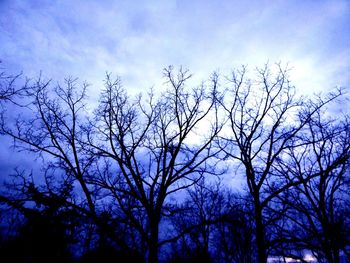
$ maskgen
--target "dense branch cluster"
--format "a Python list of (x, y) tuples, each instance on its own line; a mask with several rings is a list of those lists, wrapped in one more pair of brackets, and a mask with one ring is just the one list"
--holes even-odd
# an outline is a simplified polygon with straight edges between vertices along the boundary
[[(185, 70), (175, 70), (171, 67), (164, 69), (165, 87), (163, 91), (130, 96), (122, 86), (120, 79), (107, 75), (98, 105), (92, 115), (87, 112), (88, 86), (70, 78), (62, 85), (52, 85), (51, 81), (26, 82), (25, 87), (17, 88), (15, 78), (0, 76), (0, 99), (4, 105), (12, 102), (20, 114), (15, 120), (3, 106), (0, 134), (12, 139), (17, 150), (31, 153), (38, 158), (34, 163), (42, 166), (34, 172), (27, 171), (28, 167), (17, 168), (0, 192), (1, 209), (7, 221), (2, 220), (6, 230), (2, 231), (1, 251), (8, 253), (22, 245), (26, 252), (16, 260), (24, 263), (26, 254), (36, 262), (102, 262), (108, 258), (121, 262), (132, 260), (136, 262), (266, 262), (269, 258), (285, 262), (288, 258), (305, 262), (307, 254), (322, 262), (341, 262), (342, 258), (350, 259), (349, 191), (350, 129), (348, 116), (344, 113), (331, 116), (337, 101), (344, 101), (343, 90), (312, 98), (298, 97), (288, 78), (288, 70), (277, 66), (258, 68), (252, 78), (245, 66), (223, 79), (214, 73), (209, 81), (193, 88), (189, 87), (191, 75)], [(244, 185), (237, 191), (237, 177), (243, 178)], [(29, 239), (33, 247), (29, 250), (24, 244)]]

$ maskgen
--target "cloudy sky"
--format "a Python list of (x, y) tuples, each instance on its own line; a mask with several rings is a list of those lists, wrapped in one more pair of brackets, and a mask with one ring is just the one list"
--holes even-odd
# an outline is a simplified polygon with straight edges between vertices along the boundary
[(140, 90), (158, 83), (162, 75), (162, 69), (168, 65), (183, 66), (189, 69), (199, 79), (205, 79), (214, 70), (225, 72), (242, 64), (253, 67), (263, 65), (266, 61), (288, 63), (293, 68), (291, 75), (292, 81), (302, 90), (314, 91), (327, 90), (337, 86), (350, 86), (350, 0), (253, 0), (247, 1), (231, 0), (168, 0), (164, 1), (130, 0), (103, 0), (0, 0), (0, 58), (7, 69), (14, 72), (23, 71), (26, 76), (37, 76), (41, 70), (45, 76), (59, 80), (66, 76), (74, 76), (93, 84), (93, 88), (98, 90), (106, 71), (121, 75), (125, 88)]

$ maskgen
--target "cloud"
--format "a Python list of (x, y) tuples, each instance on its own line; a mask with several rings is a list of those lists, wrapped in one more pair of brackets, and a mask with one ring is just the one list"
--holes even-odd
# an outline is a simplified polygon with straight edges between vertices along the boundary
[[(3, 13), (0, 23), (0, 57), (13, 69), (23, 69), (26, 74), (35, 75), (42, 69), (45, 75), (58, 79), (68, 75), (78, 76), (97, 86), (103, 78), (106, 71), (114, 72), (122, 76), (126, 86), (141, 90), (155, 84), (160, 84), (161, 69), (169, 64), (182, 65), (194, 72), (198, 79), (206, 78), (214, 70), (219, 69), (224, 72), (241, 64), (247, 64), (254, 66), (277, 61), (288, 62), (296, 69), (295, 78), (300, 86), (314, 78), (314, 87), (320, 89), (322, 85), (349, 85), (349, 79), (344, 78), (340, 72), (347, 72), (349, 57), (350, 30), (347, 25), (350, 21), (350, 5), (348, 1), (248, 1), (222, 1), (218, 2), (208, 1), (113, 1), (36, 1), (4, 0), (0, 7)], [(300, 72), (307, 68), (304, 75)], [(318, 77), (320, 71), (323, 75)]]

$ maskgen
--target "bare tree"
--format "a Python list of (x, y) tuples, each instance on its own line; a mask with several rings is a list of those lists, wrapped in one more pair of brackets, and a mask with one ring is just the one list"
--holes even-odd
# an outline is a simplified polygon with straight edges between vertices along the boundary
[(224, 262), (247, 263), (255, 262), (256, 260), (255, 254), (254, 235), (253, 219), (252, 202), (242, 193), (232, 193), (228, 192), (225, 197), (227, 204), (225, 209), (224, 216), (221, 220), (214, 225), (214, 245), (216, 262)]
[[(79, 142), (82, 136), (82, 118), (84, 109), (86, 85), (85, 83), (80, 91), (77, 87), (77, 81), (73, 79), (67, 79), (64, 87), (57, 85), (53, 90), (50, 81), (44, 81), (40, 79), (32, 84), (26, 98), (30, 102), (27, 106), (20, 108), (21, 114), (14, 122), (3, 120), (1, 126), (1, 132), (13, 139), (15, 147), (20, 151), (26, 151), (37, 154), (37, 157), (41, 156), (45, 164), (44, 178), (34, 180), (30, 183), (40, 184), (44, 186), (39, 188), (41, 195), (50, 198), (57, 197), (64, 201), (65, 204), (94, 220), (96, 219), (96, 201), (97, 197), (93, 192), (86, 179), (88, 174), (91, 172), (90, 168), (96, 157), (86, 155)], [(62, 185), (71, 186), (67, 188), (70, 191), (71, 195), (63, 200), (60, 191)], [(28, 185), (23, 176), (19, 184)], [(8, 197), (9, 201), (14, 197)], [(40, 172), (39, 168), (36, 172)]]
[(214, 145), (214, 140), (221, 129), (216, 110), (217, 77), (213, 76), (210, 87), (201, 86), (193, 89), (186, 89), (185, 84), (190, 77), (187, 71), (180, 70), (176, 75), (171, 67), (163, 70), (169, 87), (157, 100), (151, 92), (145, 101), (141, 96), (133, 100), (128, 97), (119, 80), (113, 81), (108, 77), (106, 81), (106, 87), (103, 93), (99, 109), (96, 113), (97, 119), (92, 130), (88, 134), (89, 147), (99, 155), (113, 161), (115, 165), (115, 170), (102, 176), (94, 178), (94, 183), (106, 191), (117, 203), (131, 225), (140, 232), (142, 239), (147, 243), (148, 253), (148, 262), (158, 262), (158, 248), (173, 239), (159, 240), (159, 227), (163, 216), (172, 213), (168, 198), (193, 185), (197, 182), (206, 174), (216, 174), (214, 159), (218, 152)]
[(180, 205), (181, 212), (176, 215), (172, 218), (172, 225), (176, 231), (181, 237), (178, 241), (172, 244), (172, 257), (182, 262), (240, 262), (255, 262), (254, 255), (252, 214), (249, 200), (240, 193), (233, 193), (222, 181), (208, 182), (201, 180), (195, 187), (189, 190), (189, 195), (185, 202)]
[(287, 203), (291, 207), (285, 215), (291, 226), (285, 229), (282, 238), (293, 251), (305, 249), (312, 251), (320, 262), (326, 261), (331, 263), (340, 263), (340, 252), (345, 253), (349, 259), (350, 246), (349, 237), (350, 232), (348, 219), (349, 211), (349, 185), (350, 135), (349, 122), (346, 117), (338, 119), (325, 117), (327, 113), (319, 110), (307, 124), (300, 139), (304, 141), (303, 147), (289, 149), (290, 161), (280, 168), (291, 177), (298, 178), (302, 183), (290, 190), (288, 198), (280, 201)]
[(289, 180), (283, 173), (279, 173), (278, 164), (283, 161), (286, 151), (292, 147), (296, 147), (295, 138), (310, 120), (318, 109), (339, 95), (338, 93), (333, 95), (327, 100), (317, 105), (306, 115), (302, 116), (297, 113), (303, 108), (303, 100), (296, 97), (294, 87), (290, 85), (287, 75), (288, 71), (278, 66), (274, 68), (265, 67), (257, 70), (257, 79), (249, 79), (246, 75), (246, 67), (234, 72), (228, 79), (230, 86), (225, 94), (225, 100), (222, 104), (228, 117), (228, 123), (226, 131), (219, 143), (226, 155), (226, 159), (236, 160), (243, 168), (248, 189), (254, 205), (255, 232), (258, 258), (258, 262), (262, 263), (267, 261), (268, 242), (266, 234), (266, 229), (271, 222), (265, 210), (276, 197), (291, 187), (301, 183), (297, 180)]
[[(100, 108), (96, 111), (97, 117), (94, 122), (86, 123), (84, 118), (86, 84), (81, 90), (77, 89), (76, 80), (67, 79), (65, 87), (58, 86), (52, 90), (49, 81), (45, 82), (39, 79), (32, 87), (28, 95), (33, 102), (23, 109), (27, 116), (18, 118), (12, 126), (3, 121), (1, 127), (1, 132), (14, 140), (17, 149), (36, 153), (46, 159), (47, 168), (44, 178), (44, 188), (40, 191), (41, 196), (59, 196), (59, 182), (70, 185), (72, 189), (71, 196), (62, 200), (66, 204), (82, 213), (101, 229), (106, 228), (105, 232), (109, 233), (114, 231), (109, 227), (111, 218), (103, 220), (106, 215), (119, 217), (119, 222), (135, 229), (140, 233), (141, 243), (146, 243), (149, 262), (157, 262), (159, 245), (171, 242), (166, 240), (159, 241), (159, 225), (163, 215), (172, 212), (166, 201), (167, 197), (193, 185), (206, 174), (216, 174), (214, 158), (219, 151), (213, 147), (214, 140), (221, 128), (216, 111), (217, 79), (214, 75), (208, 91), (204, 85), (193, 89), (185, 89), (185, 83), (191, 76), (185, 71), (180, 70), (178, 75), (174, 75), (171, 67), (164, 71), (169, 87), (157, 100), (151, 92), (147, 101), (138, 96), (133, 100), (128, 97), (118, 81), (114, 82), (107, 76), (106, 88), (102, 94)], [(6, 198), (9, 203), (12, 198)], [(203, 137), (202, 132), (207, 132)]]
[(217, 225), (224, 221), (228, 213), (227, 201), (225, 193), (226, 192), (220, 181), (213, 181), (207, 182), (204, 177), (194, 187), (189, 189), (186, 200), (180, 204), (178, 208), (179, 212), (171, 218), (171, 225), (178, 236), (182, 237), (172, 244), (171, 258), (179, 260), (191, 260), (191, 262), (201, 261), (202, 262), (216, 262), (214, 254), (216, 249), (215, 234), (215, 230)]

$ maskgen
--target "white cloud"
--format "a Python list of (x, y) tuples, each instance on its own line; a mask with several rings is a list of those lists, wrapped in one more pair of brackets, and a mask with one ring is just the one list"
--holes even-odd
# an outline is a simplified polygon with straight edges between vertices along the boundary
[(278, 61), (287, 62), (294, 67), (295, 72), (292, 76), (302, 88), (312, 87), (344, 85), (349, 85), (349, 79), (341, 76), (348, 71), (349, 59), (350, 30), (347, 26), (350, 22), (350, 4), (346, 1), (236, 1), (141, 1), (127, 1), (119, 3), (115, 1), (32, 1), (2, 1), (0, 8), (4, 11), (0, 23), (0, 57), (12, 69), (23, 69), (26, 74), (35, 75), (42, 69), (45, 75), (57, 78), (68, 75), (78, 76), (93, 84), (101, 83), (106, 71), (111, 71), (122, 76), (126, 87), (131, 86), (141, 90), (160, 82), (162, 68), (170, 64), (181, 65), (190, 69), (198, 79), (205, 79), (214, 70), (219, 69), (225, 73), (229, 68), (245, 64), (252, 66), (261, 65), (268, 61), (273, 62)]

